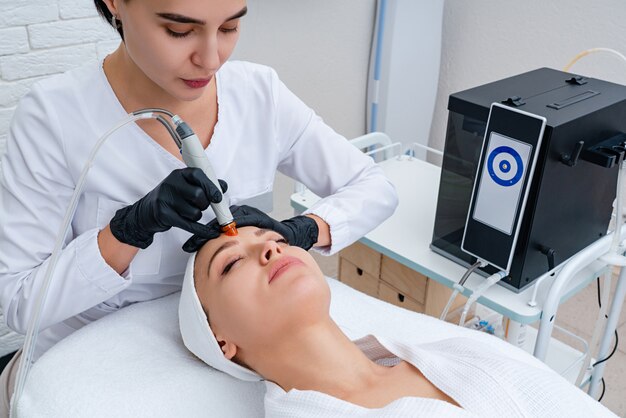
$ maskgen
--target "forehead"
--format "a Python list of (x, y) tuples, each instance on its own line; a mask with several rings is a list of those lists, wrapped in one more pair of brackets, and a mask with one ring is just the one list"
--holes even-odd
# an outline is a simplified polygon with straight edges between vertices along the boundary
[(205, 244), (200, 251), (211, 253), (215, 252), (219, 247), (228, 242), (236, 242), (243, 243), (255, 241), (261, 236), (265, 234), (268, 230), (250, 226), (248, 227), (237, 228), (238, 235), (234, 236), (229, 236), (225, 234), (221, 234), (218, 238), (212, 239)]
[(198, 13), (208, 16), (214, 16), (217, 18), (223, 18), (237, 12), (248, 4), (246, 0), (138, 0), (124, 2), (131, 4), (135, 2), (147, 7), (154, 9), (169, 9), (179, 11), (186, 11), (190, 13)]

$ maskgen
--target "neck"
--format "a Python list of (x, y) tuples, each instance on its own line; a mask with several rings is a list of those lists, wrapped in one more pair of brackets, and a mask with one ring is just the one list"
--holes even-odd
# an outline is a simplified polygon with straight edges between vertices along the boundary
[(280, 344), (274, 345), (267, 349), (255, 350), (254, 359), (248, 359), (247, 363), (267, 379), (276, 383), (286, 391), (293, 389), (319, 391), (341, 399), (345, 399), (373, 385), (386, 368), (379, 366), (364, 355), (362, 351), (347, 337), (330, 318), (325, 322), (311, 328), (298, 331), (287, 338), (281, 339)]

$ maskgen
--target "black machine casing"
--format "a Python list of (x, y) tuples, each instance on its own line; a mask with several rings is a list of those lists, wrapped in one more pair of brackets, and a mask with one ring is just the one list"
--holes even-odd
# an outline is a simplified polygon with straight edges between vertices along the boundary
[[(547, 122), (509, 275), (499, 283), (518, 292), (541, 276), (605, 234), (609, 224), (615, 195), (620, 154), (613, 146), (622, 146), (626, 140), (626, 87), (596, 79), (579, 76), (547, 68), (536, 70), (450, 95), (448, 107), (449, 114), (434, 229), (431, 249), (464, 265), (470, 266), (477, 260), (463, 252), (460, 247), (491, 103), (498, 102), (547, 118)], [(497, 270), (487, 267), (484, 273), (491, 274)]]

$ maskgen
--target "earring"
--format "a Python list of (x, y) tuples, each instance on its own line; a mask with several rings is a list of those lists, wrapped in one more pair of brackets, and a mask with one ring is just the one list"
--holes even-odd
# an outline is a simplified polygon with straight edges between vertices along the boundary
[(114, 28), (119, 29), (117, 28), (121, 27), (121, 22), (118, 22), (118, 21), (115, 15), (112, 15), (111, 19), (111, 23)]

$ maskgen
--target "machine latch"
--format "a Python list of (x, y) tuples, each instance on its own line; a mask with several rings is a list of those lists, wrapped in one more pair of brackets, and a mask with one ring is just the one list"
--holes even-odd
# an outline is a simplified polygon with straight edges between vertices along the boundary
[(582, 85), (587, 84), (587, 78), (582, 76), (575, 76), (565, 81), (568, 83), (571, 84)]
[(501, 102), (503, 104), (511, 106), (518, 107), (524, 105), (525, 103), (521, 97), (519, 96), (512, 96)]
[(570, 154), (562, 154), (561, 157), (561, 162), (571, 167), (574, 167), (577, 163), (584, 146), (584, 141), (579, 141), (575, 146), (572, 153)]

